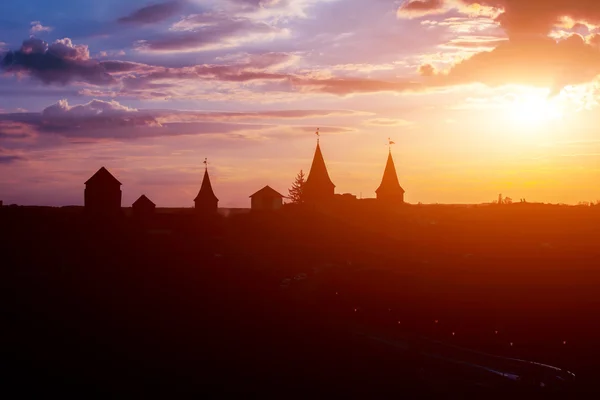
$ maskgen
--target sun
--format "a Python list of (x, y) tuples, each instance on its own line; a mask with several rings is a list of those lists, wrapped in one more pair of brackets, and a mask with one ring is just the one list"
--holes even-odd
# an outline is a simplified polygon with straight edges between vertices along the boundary
[(558, 98), (550, 98), (546, 92), (536, 92), (520, 94), (509, 104), (509, 111), (510, 117), (514, 123), (524, 127), (528, 127), (537, 126), (561, 120), (563, 117), (563, 108)]

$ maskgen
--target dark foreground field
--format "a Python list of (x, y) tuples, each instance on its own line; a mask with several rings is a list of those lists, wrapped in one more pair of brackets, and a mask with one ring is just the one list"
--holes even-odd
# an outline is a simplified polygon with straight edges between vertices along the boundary
[(410, 207), (395, 213), (372, 210), (333, 217), (290, 209), (271, 215), (239, 215), (208, 221), (184, 214), (164, 215), (144, 224), (129, 217), (118, 221), (91, 222), (74, 209), (0, 208), (2, 313), (1, 339), (3, 388), (21, 393), (139, 394), (171, 396), (182, 393), (213, 394), (240, 393), (278, 396), (423, 397), (431, 396), (538, 396), (561, 394), (566, 398), (587, 397), (597, 391), (600, 326), (600, 209), (591, 208), (518, 205), (474, 208)]

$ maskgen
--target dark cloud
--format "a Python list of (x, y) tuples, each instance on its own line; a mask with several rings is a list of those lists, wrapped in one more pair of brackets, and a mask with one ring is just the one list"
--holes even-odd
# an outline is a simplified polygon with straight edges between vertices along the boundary
[(24, 41), (19, 50), (8, 52), (0, 62), (0, 68), (11, 73), (27, 73), (47, 84), (53, 83), (64, 84), (75, 81), (89, 83), (95, 85), (108, 85), (116, 83), (115, 79), (110, 75), (102, 65), (95, 60), (90, 59), (87, 45), (74, 45), (69, 38), (58, 40), (51, 44), (37, 38), (31, 38)]
[(118, 23), (139, 24), (148, 24), (160, 22), (173, 16), (182, 8), (182, 1), (171, 1), (163, 3), (153, 4), (141, 8), (124, 17), (118, 19)]
[(26, 160), (23, 156), (9, 152), (9, 151), (0, 147), (0, 164), (9, 164), (17, 161)]
[(8, 164), (17, 161), (24, 160), (24, 158), (20, 156), (12, 155), (3, 155), (1, 152), (0, 154), (0, 164)]

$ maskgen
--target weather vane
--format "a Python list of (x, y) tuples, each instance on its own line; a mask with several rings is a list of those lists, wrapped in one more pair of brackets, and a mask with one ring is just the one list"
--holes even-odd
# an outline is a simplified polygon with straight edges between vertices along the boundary
[(320, 137), (320, 133), (319, 128), (317, 128), (315, 133), (317, 136), (317, 142), (319, 142)]
[(206, 157), (205, 160), (202, 162), (205, 164), (205, 168), (207, 171), (208, 162)]
[(395, 142), (390, 139), (392, 138), (388, 138), (388, 144), (390, 152), (391, 152), (391, 146), (395, 144)]

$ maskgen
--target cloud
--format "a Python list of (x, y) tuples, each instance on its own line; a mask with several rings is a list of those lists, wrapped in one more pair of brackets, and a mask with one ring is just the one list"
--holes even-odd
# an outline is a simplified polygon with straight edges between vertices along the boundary
[(124, 17), (118, 19), (118, 23), (131, 24), (150, 24), (160, 22), (169, 18), (174, 15), (181, 9), (182, 3), (181, 1), (172, 1), (163, 3), (153, 4), (141, 8)]
[[(407, 8), (422, 16), (431, 12), (441, 12), (453, 9), (461, 14), (487, 15), (495, 20), (507, 35), (508, 39), (483, 34), (467, 35), (461, 30), (454, 30), (462, 35), (452, 39), (439, 47), (472, 51), (485, 50), (460, 61), (450, 68), (447, 74), (431, 74), (431, 69), (420, 70), (422, 75), (431, 78), (426, 83), (433, 86), (480, 82), (492, 86), (515, 83), (550, 88), (554, 94), (566, 86), (590, 82), (600, 73), (600, 43), (591, 32), (590, 28), (600, 24), (600, 2), (585, 0), (445, 0), (437, 2), (409, 2), (402, 5), (399, 11)], [(430, 21), (426, 26), (455, 26), (456, 21), (462, 21), (462, 17), (452, 17), (440, 22)], [(582, 32), (586, 37), (576, 32)]]
[(141, 113), (136, 109), (124, 106), (115, 101), (111, 101), (93, 100), (88, 103), (74, 106), (70, 106), (66, 100), (60, 100), (59, 102), (44, 109), (41, 114), (41, 122), (44, 130), (58, 131), (62, 132), (67, 131), (133, 127), (141, 126), (154, 127), (161, 127), (154, 117)]
[(321, 79), (301, 77), (290, 77), (289, 79), (294, 88), (300, 91), (325, 93), (344, 96), (345, 95), (360, 93), (395, 92), (414, 92), (422, 90), (426, 88), (420, 83), (405, 79), (393, 81), (388, 81), (363, 78), (327, 78)]
[(410, 18), (415, 17), (420, 17), (425, 15), (441, 13), (446, 11), (443, 6), (444, 4), (443, 0), (407, 0), (398, 8), (397, 15), (400, 17), (406, 17)]
[(278, 5), (282, 5), (284, 3), (288, 3), (284, 0), (228, 0), (233, 3), (241, 5), (243, 7), (249, 8), (253, 9), (266, 8)]
[(18, 141), (27, 140), (31, 139), (35, 137), (35, 132), (29, 124), (18, 121), (4, 120), (0, 119), (0, 140), (3, 140), (6, 144), (6, 141)]
[(138, 41), (135, 46), (138, 50), (154, 52), (189, 52), (237, 47), (243, 43), (269, 40), (287, 35), (288, 31), (265, 22), (243, 17), (230, 16), (223, 13), (208, 13), (196, 14), (185, 17), (172, 26), (171, 31), (158, 38)]
[(439, 77), (440, 80), (445, 80), (450, 84), (479, 82), (493, 86), (515, 83), (550, 88), (556, 93), (566, 86), (592, 81), (600, 72), (600, 50), (585, 43), (582, 37), (576, 34), (557, 43), (549, 38), (513, 39), (503, 43), (490, 52), (481, 52), (453, 66), (445, 77)]
[(0, 147), (0, 165), (13, 163), (13, 162), (25, 160), (25, 159), (22, 155), (12, 153), (7, 150)]
[(428, 77), (433, 76), (437, 73), (434, 67), (430, 64), (421, 64), (418, 69), (418, 73), (422, 76)]
[(126, 55), (125, 51), (123, 50), (117, 50), (113, 51), (101, 51), (98, 53), (98, 57), (102, 58), (109, 57), (122, 56)]
[(471, 49), (483, 51), (484, 50), (490, 50), (496, 47), (500, 44), (509, 40), (505, 38), (499, 38), (495, 37), (485, 36), (469, 35), (471, 36), (460, 36), (456, 38), (452, 39), (448, 42), (441, 46), (445, 48), (464, 49)]
[(51, 83), (66, 84), (73, 81), (84, 82), (96, 85), (109, 85), (117, 82), (106, 72), (105, 68), (95, 60), (90, 59), (88, 47), (84, 45), (74, 45), (69, 38), (60, 39), (51, 44), (36, 38), (31, 38), (24, 41), (19, 50), (8, 52), (0, 62), (0, 68), (12, 73), (27, 73), (47, 84)]
[[(115, 139), (122, 140), (146, 137), (193, 135), (232, 135), (239, 138), (258, 139), (264, 136), (274, 137), (282, 132), (292, 134), (314, 128), (294, 125), (282, 125), (282, 121), (337, 116), (346, 116), (365, 115), (365, 113), (349, 110), (272, 110), (249, 112), (208, 112), (177, 110), (141, 110), (125, 106), (115, 101), (94, 100), (88, 103), (77, 105), (70, 105), (65, 99), (47, 107), (40, 113), (24, 113), (0, 114), (0, 139), (24, 139), (39, 138), (49, 134), (80, 140)], [(327, 132), (341, 133), (350, 131), (346, 128), (330, 127)]]
[(229, 121), (276, 120), (304, 119), (335, 116), (355, 116), (369, 114), (351, 110), (323, 110), (275, 110), (251, 112), (208, 112), (186, 111), (164, 111), (158, 110), (154, 112), (155, 117), (160, 123), (179, 122), (206, 121)]
[(370, 126), (387, 127), (409, 126), (415, 123), (405, 120), (401, 119), (387, 118), (376, 118), (374, 119), (369, 119), (364, 121), (364, 125)]
[(501, 25), (510, 37), (528, 35), (546, 35), (566, 18), (577, 23), (591, 24), (596, 26), (600, 25), (600, 2), (593, 0), (449, 0), (411, 0), (403, 3), (398, 10), (398, 17), (419, 17), (433, 13), (441, 13), (454, 9), (464, 14), (471, 15), (482, 15), (493, 16)]
[(54, 29), (53, 28), (48, 26), (43, 26), (40, 21), (32, 21), (31, 24), (30, 33), (31, 35), (35, 35), (37, 33), (46, 32), (50, 32)]

